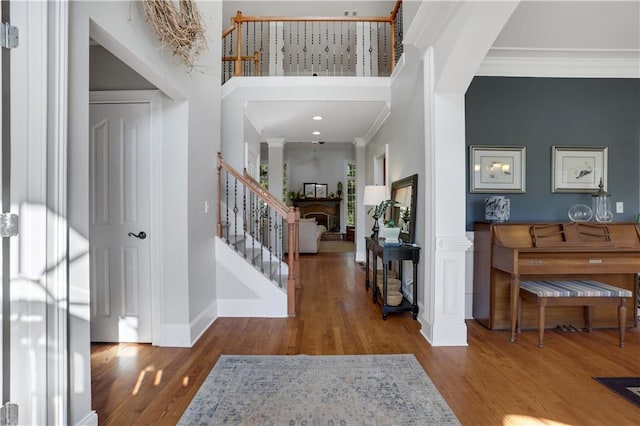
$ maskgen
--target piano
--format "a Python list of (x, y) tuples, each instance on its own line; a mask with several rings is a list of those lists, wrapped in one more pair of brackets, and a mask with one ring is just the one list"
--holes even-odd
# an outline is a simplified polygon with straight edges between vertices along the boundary
[[(640, 270), (640, 229), (637, 223), (495, 223), (477, 222), (474, 226), (474, 292), (473, 317), (489, 329), (502, 330), (513, 329), (515, 325), (520, 281), (529, 280), (548, 280), (591, 279), (632, 291), (634, 297), (628, 303), (626, 327), (637, 327), (636, 303), (638, 295), (638, 274)], [(547, 309), (546, 326), (552, 328), (559, 324), (578, 325), (583, 324), (583, 308), (566, 306)], [(618, 327), (617, 312), (615, 306), (598, 306), (594, 308), (593, 328)], [(533, 329), (537, 328), (535, 305), (523, 304), (520, 329)]]

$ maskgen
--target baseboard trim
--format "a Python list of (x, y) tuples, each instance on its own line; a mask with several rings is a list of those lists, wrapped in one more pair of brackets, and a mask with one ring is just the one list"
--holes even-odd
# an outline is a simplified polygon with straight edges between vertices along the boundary
[(204, 309), (202, 311), (192, 322), (191, 320), (190, 329), (191, 329), (190, 336), (192, 336), (191, 343), (192, 347), (213, 323), (214, 323), (218, 316), (217, 301), (215, 301)]
[(84, 417), (78, 422), (77, 421), (76, 426), (98, 426), (98, 416), (96, 412), (92, 410)]

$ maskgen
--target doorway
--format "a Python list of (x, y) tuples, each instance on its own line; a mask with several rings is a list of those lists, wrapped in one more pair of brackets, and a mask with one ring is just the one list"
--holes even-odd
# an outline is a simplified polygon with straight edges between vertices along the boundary
[(90, 92), (90, 218), (91, 340), (105, 342), (158, 342), (158, 331), (151, 325), (158, 324), (159, 288), (158, 256), (160, 211), (155, 207), (159, 203), (157, 186), (161, 181), (157, 158), (160, 154), (160, 91), (122, 91)]

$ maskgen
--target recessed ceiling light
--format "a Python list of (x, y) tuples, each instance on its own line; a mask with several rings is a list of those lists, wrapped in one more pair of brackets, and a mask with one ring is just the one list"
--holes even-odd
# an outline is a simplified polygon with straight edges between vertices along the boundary
[(323, 117), (319, 116), (315, 116), (311, 119), (318, 121), (323, 119)]
[(316, 135), (320, 135), (321, 134), (320, 131), (315, 131), (311, 134)]

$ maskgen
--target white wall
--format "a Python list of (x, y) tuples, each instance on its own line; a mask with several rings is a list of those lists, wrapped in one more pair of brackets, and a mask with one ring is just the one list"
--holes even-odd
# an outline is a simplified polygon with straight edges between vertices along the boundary
[(337, 193), (337, 182), (343, 182), (343, 192), (346, 187), (345, 175), (346, 171), (346, 161), (354, 161), (354, 143), (336, 143), (314, 144), (306, 143), (302, 144), (288, 143), (285, 146), (284, 158), (289, 164), (288, 174), (290, 191), (302, 191), (304, 183), (320, 183), (328, 185), (328, 193)]
[[(382, 150), (385, 144), (389, 145), (387, 162), (388, 174), (390, 182), (418, 173), (418, 202), (416, 212), (416, 243), (422, 247), (421, 259), (418, 270), (418, 302), (421, 312), (424, 312), (423, 297), (428, 266), (428, 243), (425, 239), (425, 219), (429, 212), (425, 211), (425, 206), (431, 206), (429, 190), (432, 175), (425, 169), (424, 102), (422, 75), (422, 60), (413, 46), (406, 46), (401, 62), (393, 74), (391, 94), (391, 114), (378, 132), (366, 147), (367, 175), (365, 184), (371, 184), (373, 180), (373, 157)], [(411, 262), (404, 262), (403, 271), (411, 271)]]
[(90, 90), (94, 91), (117, 90), (152, 90), (158, 89), (100, 45), (90, 45)]
[[(89, 37), (93, 37), (101, 44), (169, 97), (165, 106), (165, 116), (175, 118), (174, 124), (165, 121), (163, 138), (162, 219), (162, 240), (163, 288), (160, 314), (163, 331), (176, 334), (167, 336), (168, 340), (191, 344), (206, 324), (212, 322), (215, 312), (215, 275), (214, 246), (215, 224), (214, 212), (204, 213), (204, 201), (212, 202), (216, 197), (215, 155), (220, 145), (220, 69), (210, 65), (220, 63), (220, 2), (199, 2), (207, 33), (209, 50), (198, 61), (198, 67), (190, 73), (170, 55), (158, 48), (157, 41), (143, 15), (141, 3), (124, 1), (96, 2), (70, 2), (69, 85), (69, 180), (70, 226), (87, 239), (89, 226), (88, 183), (88, 137)], [(82, 341), (86, 350), (82, 352), (84, 375), (84, 395), (72, 396), (69, 423), (75, 423), (87, 415), (91, 408), (87, 391), (90, 387), (90, 356), (89, 335), (71, 328), (72, 339)], [(70, 277), (71, 285), (89, 291), (88, 269)]]

